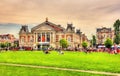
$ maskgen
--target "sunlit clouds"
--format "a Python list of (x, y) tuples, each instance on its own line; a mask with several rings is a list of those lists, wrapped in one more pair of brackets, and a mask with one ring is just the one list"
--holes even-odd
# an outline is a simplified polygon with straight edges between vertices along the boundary
[(67, 23), (73, 23), (76, 28), (79, 28), (90, 37), (92, 35), (90, 34), (95, 34), (96, 28), (99, 27), (104, 26), (108, 27), (112, 27), (113, 24), (115, 20), (120, 18), (120, 0), (1, 0), (0, 3), (0, 22), (3, 23), (9, 23), (26, 24), (37, 24), (42, 22), (46, 20), (45, 19), (47, 16), (51, 22), (58, 24), (60, 24), (65, 27)]

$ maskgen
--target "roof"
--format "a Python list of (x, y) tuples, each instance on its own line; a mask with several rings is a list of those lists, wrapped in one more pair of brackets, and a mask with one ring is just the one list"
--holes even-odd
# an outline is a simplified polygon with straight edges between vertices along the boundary
[(53, 24), (55, 23), (49, 22), (47, 19), (46, 21), (32, 28), (31, 31), (33, 31), (39, 28), (40, 26), (47, 25), (54, 29), (56, 31), (64, 31), (65, 29), (59, 25)]
[(22, 25), (22, 26), (19, 33), (29, 33), (28, 26), (26, 25)]
[(67, 24), (67, 27), (66, 32), (75, 32), (75, 27), (73, 27), (73, 24)]
[(112, 29), (110, 28), (103, 27), (101, 28), (97, 28), (97, 32), (100, 32), (105, 29), (105, 30), (112, 31)]
[(4, 35), (0, 35), (0, 42), (13, 42), (17, 39), (13, 36), (15, 35), (9, 34), (2, 34)]

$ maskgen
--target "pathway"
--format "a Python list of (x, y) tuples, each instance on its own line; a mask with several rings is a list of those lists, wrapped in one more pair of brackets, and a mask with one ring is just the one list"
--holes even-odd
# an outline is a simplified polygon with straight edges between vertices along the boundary
[(120, 73), (117, 73), (105, 72), (92, 71), (86, 70), (80, 70), (76, 69), (62, 68), (53, 67), (41, 66), (31, 65), (19, 64), (5, 63), (0, 63), (0, 65), (14, 66), (20, 66), (25, 67), (38, 68), (50, 69), (57, 70), (63, 70), (68, 71), (81, 72), (91, 73), (96, 74), (102, 74), (107, 75), (120, 76)]

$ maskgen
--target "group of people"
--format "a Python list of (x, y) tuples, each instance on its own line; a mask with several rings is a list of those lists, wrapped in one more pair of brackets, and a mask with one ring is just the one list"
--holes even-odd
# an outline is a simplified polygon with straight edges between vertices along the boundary
[(111, 47), (113, 48), (92, 48), (82, 49), (82, 51), (86, 53), (97, 52), (107, 52), (111, 54), (116, 54), (120, 53), (120, 49), (116, 47)]
[[(44, 47), (43, 50), (44, 53), (46, 54), (50, 54), (50, 50), (52, 50), (48, 47)], [(61, 47), (59, 48), (54, 49), (60, 54), (64, 54), (64, 52), (63, 52)]]

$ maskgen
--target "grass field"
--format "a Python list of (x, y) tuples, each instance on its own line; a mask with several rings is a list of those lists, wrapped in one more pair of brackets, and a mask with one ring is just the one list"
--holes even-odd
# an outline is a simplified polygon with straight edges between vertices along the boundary
[(56, 70), (46, 69), (40, 69), (34, 68), (20, 67), (6, 66), (1, 66), (0, 64), (0, 76), (108, 76), (106, 75), (100, 75), (88, 73), (75, 72), (67, 71)]
[(114, 55), (106, 53), (92, 53), (88, 54), (81, 52), (65, 52), (64, 55), (62, 55), (54, 51), (53, 51), (49, 54), (45, 54), (41, 51), (31, 51), (33, 52), (29, 51), (9, 51), (7, 52), (1, 52), (0, 55), (0, 62), (14, 63), (25, 64), (37, 65), (46, 66), (50, 66), (66, 68), (73, 68), (83, 70), (93, 70), (98, 71), (115, 72), (120, 73), (120, 55), (118, 54), (119, 55)]

